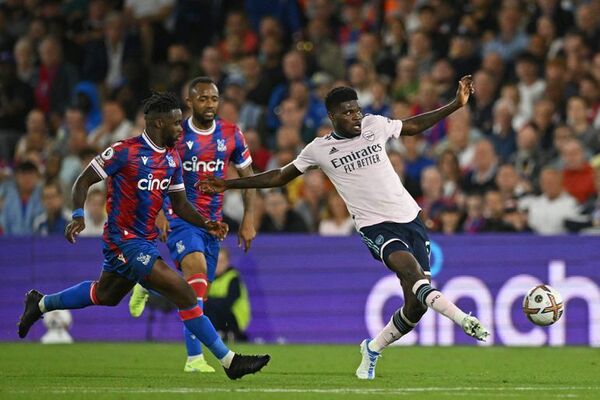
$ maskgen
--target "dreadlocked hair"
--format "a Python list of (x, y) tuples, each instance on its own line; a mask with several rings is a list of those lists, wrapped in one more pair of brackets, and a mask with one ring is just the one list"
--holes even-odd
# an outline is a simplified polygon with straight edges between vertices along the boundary
[(349, 87), (336, 87), (327, 94), (325, 98), (325, 102), (326, 108), (328, 112), (332, 112), (341, 103), (354, 100), (358, 100), (357, 92), (353, 89)]
[(143, 111), (145, 116), (152, 113), (166, 113), (170, 112), (175, 109), (179, 109), (180, 105), (178, 100), (176, 96), (171, 92), (152, 92), (152, 95), (143, 101)]

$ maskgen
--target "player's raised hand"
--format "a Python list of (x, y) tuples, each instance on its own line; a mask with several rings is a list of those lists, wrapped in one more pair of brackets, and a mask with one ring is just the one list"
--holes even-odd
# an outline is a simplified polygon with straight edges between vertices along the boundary
[(211, 234), (217, 238), (217, 239), (222, 241), (226, 236), (228, 232), (229, 228), (227, 224), (223, 222), (215, 221), (206, 221), (206, 230)]
[(456, 95), (456, 100), (459, 106), (464, 106), (468, 102), (470, 95), (474, 93), (473, 80), (471, 75), (466, 75), (460, 79), (458, 89)]
[(225, 182), (223, 179), (217, 178), (213, 176), (207, 176), (196, 182), (195, 187), (200, 190), (200, 192), (207, 194), (212, 194), (224, 192), (226, 189)]
[(75, 239), (78, 234), (85, 229), (85, 225), (84, 218), (80, 217), (81, 218), (75, 218), (66, 226), (64, 235), (67, 240), (71, 243), (75, 243)]
[(245, 253), (250, 249), (252, 240), (256, 237), (256, 231), (254, 227), (254, 221), (248, 218), (244, 218), (238, 231), (238, 247), (243, 247)]

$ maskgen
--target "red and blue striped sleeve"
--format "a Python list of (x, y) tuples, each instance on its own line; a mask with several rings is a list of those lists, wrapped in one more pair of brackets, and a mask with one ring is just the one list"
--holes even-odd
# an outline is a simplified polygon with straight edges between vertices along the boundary
[(174, 150), (172, 153), (176, 163), (175, 169), (173, 173), (168, 191), (170, 192), (185, 191), (185, 187), (183, 178), (182, 167), (182, 163), (178, 153)]
[(127, 162), (128, 154), (128, 150), (127, 146), (123, 146), (121, 142), (117, 142), (105, 150), (99, 155), (98, 155), (91, 161), (90, 165), (99, 176), (104, 179), (117, 173)]
[(252, 164), (252, 158), (249, 149), (247, 145), (243, 134), (237, 126), (234, 133), (235, 146), (231, 156), (231, 160), (232, 160), (236, 168), (242, 169)]

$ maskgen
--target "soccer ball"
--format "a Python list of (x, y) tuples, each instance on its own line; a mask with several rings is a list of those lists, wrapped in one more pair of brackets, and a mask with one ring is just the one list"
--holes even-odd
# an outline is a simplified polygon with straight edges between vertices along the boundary
[(530, 289), (525, 296), (523, 300), (523, 311), (529, 320), (535, 324), (541, 326), (547, 326), (552, 324), (559, 320), (563, 314), (564, 310), (564, 306), (562, 296), (556, 290), (549, 286), (542, 284)]

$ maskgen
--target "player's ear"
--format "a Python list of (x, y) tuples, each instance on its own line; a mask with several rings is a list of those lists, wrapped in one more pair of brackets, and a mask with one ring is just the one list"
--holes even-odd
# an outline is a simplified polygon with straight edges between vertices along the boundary
[(187, 106), (187, 107), (191, 109), (192, 107), (192, 101), (190, 97), (191, 96), (186, 96), (185, 101), (185, 102)]
[(162, 118), (157, 118), (154, 120), (154, 124), (157, 129), (162, 129), (164, 125), (164, 122)]

